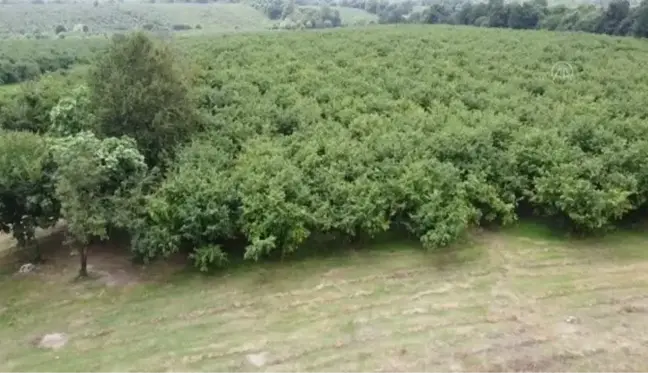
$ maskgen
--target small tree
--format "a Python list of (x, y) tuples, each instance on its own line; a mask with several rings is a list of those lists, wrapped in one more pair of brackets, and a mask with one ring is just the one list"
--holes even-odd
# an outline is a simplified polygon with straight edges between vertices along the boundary
[(94, 237), (103, 240), (108, 238), (109, 228), (126, 228), (133, 219), (135, 200), (139, 195), (140, 187), (147, 173), (147, 168), (143, 156), (139, 153), (133, 140), (128, 137), (99, 139), (89, 132), (82, 132), (75, 136), (57, 139), (52, 149), (58, 168), (56, 178), (56, 194), (61, 202), (62, 214), (68, 223), (69, 232), (78, 246), (80, 261), (79, 277), (84, 277), (88, 275), (87, 269), (88, 245)]
[(54, 196), (54, 184), (53, 180), (54, 164), (45, 139), (35, 133), (6, 131), (0, 133), (0, 231), (7, 233), (11, 232), (18, 242), (19, 247), (25, 248), (33, 245), (35, 250), (34, 261), (42, 261), (40, 250), (34, 241), (36, 227), (46, 228), (53, 226), (59, 218), (60, 205)]
[(179, 69), (174, 56), (168, 46), (156, 43), (143, 32), (138, 32), (122, 38), (114, 39), (110, 48), (91, 71), (89, 79), (90, 97), (90, 109), (96, 116), (98, 134), (103, 137), (119, 137), (125, 135), (135, 139), (148, 164), (158, 166), (164, 161), (178, 143), (186, 139), (193, 130), (195, 124), (193, 107), (190, 101), (187, 81)]

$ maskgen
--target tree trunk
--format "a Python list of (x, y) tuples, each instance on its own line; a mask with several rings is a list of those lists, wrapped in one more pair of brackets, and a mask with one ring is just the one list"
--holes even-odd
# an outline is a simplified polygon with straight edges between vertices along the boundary
[(34, 251), (34, 263), (43, 263), (44, 261), (42, 257), (42, 255), (39, 243), (37, 240), (33, 240), (32, 243)]
[(79, 250), (80, 264), (79, 277), (88, 277), (87, 264), (88, 248), (84, 245), (79, 247), (78, 252)]

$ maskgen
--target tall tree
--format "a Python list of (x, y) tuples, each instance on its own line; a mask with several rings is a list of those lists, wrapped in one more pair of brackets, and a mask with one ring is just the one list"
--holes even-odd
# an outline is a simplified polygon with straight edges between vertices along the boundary
[(503, 0), (488, 0), (488, 15), (489, 19), (488, 26), (491, 27), (507, 27), (508, 19), (508, 7), (504, 4)]
[(509, 5), (508, 24), (508, 28), (521, 29), (532, 29), (536, 27), (540, 19), (540, 12), (532, 3), (527, 2), (521, 5), (514, 3)]
[(644, 0), (634, 11), (634, 20), (633, 24), (631, 28), (633, 35), (640, 37), (648, 37), (648, 1)]
[(617, 31), (622, 22), (627, 18), (630, 13), (630, 3), (626, 0), (616, 0), (611, 2), (601, 17), (600, 22), (597, 28), (598, 32), (612, 35), (617, 33)]
[(125, 37), (114, 39), (106, 54), (101, 57), (90, 73), (88, 82), (90, 112), (95, 113), (97, 132), (101, 137), (119, 137), (125, 135), (135, 139), (148, 164), (152, 166), (162, 165), (178, 143), (187, 138), (197, 126), (192, 103), (190, 99), (188, 83), (172, 51), (168, 45), (153, 41), (146, 33), (138, 32)]

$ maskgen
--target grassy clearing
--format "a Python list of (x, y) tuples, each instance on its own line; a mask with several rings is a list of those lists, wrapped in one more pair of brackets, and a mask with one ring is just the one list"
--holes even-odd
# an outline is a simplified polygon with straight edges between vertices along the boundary
[(245, 31), (263, 30), (269, 27), (271, 23), (267, 17), (257, 10), (247, 5), (241, 4), (217, 4), (173, 3), (165, 4), (124, 3), (120, 9), (131, 11), (151, 21), (156, 21), (165, 24), (186, 24), (193, 27), (200, 25), (202, 31), (223, 32), (240, 30)]
[[(90, 260), (101, 279), (83, 283), (70, 282), (76, 269), (76, 258), (60, 254), (31, 276), (4, 275), (0, 284), (0, 369), (9, 371), (48, 370), (192, 371), (377, 370), (381, 371), (436, 370), (648, 370), (644, 357), (648, 351), (648, 328), (643, 321), (648, 309), (648, 253), (645, 249), (648, 238), (639, 234), (615, 235), (599, 240), (578, 241), (555, 238), (529, 224), (494, 233), (482, 233), (446, 252), (426, 254), (408, 242), (385, 244), (366, 250), (304, 260), (243, 266), (210, 276), (193, 275), (165, 264), (142, 269), (128, 266), (125, 258), (94, 250)], [(32, 340), (49, 332), (64, 332), (70, 335), (70, 343), (59, 351), (43, 351), (32, 346)], [(267, 352), (268, 363), (261, 369), (247, 363), (246, 354)]]
[(354, 25), (359, 23), (363, 23), (376, 22), (378, 21), (378, 16), (361, 9), (346, 7), (333, 7), (340, 12), (340, 17), (344, 25)]

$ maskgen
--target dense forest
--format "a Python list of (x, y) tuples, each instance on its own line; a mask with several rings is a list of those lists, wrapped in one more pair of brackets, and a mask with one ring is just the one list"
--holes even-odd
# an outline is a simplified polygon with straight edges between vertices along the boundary
[[(61, 218), (66, 219), (70, 235), (85, 258), (87, 243), (117, 235), (130, 237), (135, 257), (147, 260), (180, 251), (187, 252), (199, 268), (206, 270), (239, 256), (249, 259), (288, 254), (314, 243), (359, 239), (395, 229), (417, 237), (427, 250), (448, 245), (476, 226), (507, 224), (527, 215), (548, 217), (581, 234), (601, 233), (644, 211), (648, 197), (648, 122), (646, 118), (648, 46), (641, 40), (592, 35), (577, 37), (563, 33), (411, 25), (330, 32), (257, 34), (183, 40), (189, 59), (168, 44), (139, 33), (116, 39), (83, 77), (47, 76), (4, 98), (0, 138), (0, 228), (15, 235), (23, 247), (32, 247), (35, 227), (47, 227)], [(555, 75), (552, 68), (561, 63), (570, 66), (570, 75)]]

